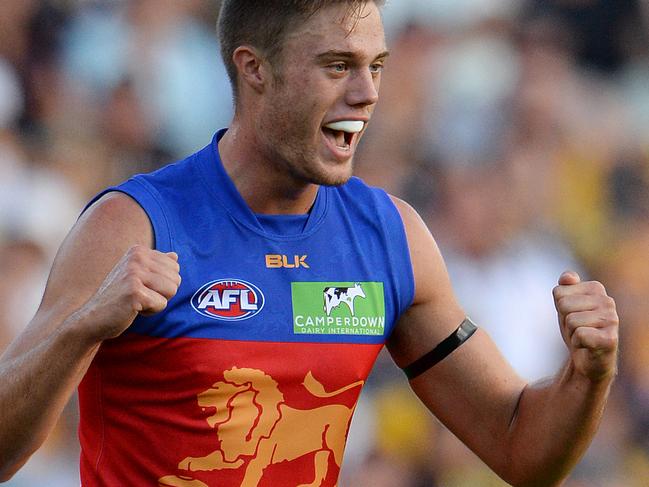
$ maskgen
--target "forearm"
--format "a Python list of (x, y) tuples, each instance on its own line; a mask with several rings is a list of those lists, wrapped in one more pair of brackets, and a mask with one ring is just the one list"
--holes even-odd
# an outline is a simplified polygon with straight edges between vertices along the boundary
[(561, 483), (586, 451), (600, 423), (613, 378), (612, 376), (593, 381), (577, 373), (571, 365), (567, 365), (555, 379), (530, 385), (522, 393), (508, 432), (509, 439), (508, 444), (506, 479), (515, 486), (555, 486)]
[(29, 349), (17, 352), (10, 350), (0, 359), (0, 456), (0, 481), (10, 478), (42, 443), (50, 432), (64, 407), (82, 378), (98, 348), (98, 344), (82, 336), (78, 330), (82, 329), (84, 319), (76, 313), (59, 325), (48, 337)]

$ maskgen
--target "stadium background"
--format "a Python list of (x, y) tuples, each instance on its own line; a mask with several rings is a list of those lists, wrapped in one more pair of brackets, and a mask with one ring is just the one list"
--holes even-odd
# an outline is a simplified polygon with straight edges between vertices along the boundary
[[(603, 280), (617, 301), (622, 321), (620, 371), (601, 430), (567, 487), (648, 487), (649, 479), (649, 6), (641, 0), (391, 0), (384, 13), (392, 53), (384, 76), (381, 101), (357, 157), (357, 175), (415, 204), (438, 240), (457, 291), (470, 315), (490, 332), (521, 374), (533, 380), (552, 373), (564, 358), (550, 292), (561, 270), (575, 267), (585, 277)], [(1, 0), (0, 5), (0, 351), (26, 325), (36, 309), (54, 253), (85, 202), (99, 190), (136, 172), (148, 171), (205, 145), (216, 128), (227, 125), (231, 115), (230, 92), (213, 33), (218, 0)], [(340, 486), (454, 487), (501, 486), (476, 458), (419, 406), (387, 355), (382, 355), (357, 407)], [(76, 405), (73, 400), (48, 442), (7, 486), (77, 486)]]

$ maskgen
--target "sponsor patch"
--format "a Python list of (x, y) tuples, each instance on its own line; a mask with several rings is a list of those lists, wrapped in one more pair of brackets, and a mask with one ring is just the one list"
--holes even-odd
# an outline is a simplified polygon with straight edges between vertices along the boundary
[(383, 335), (385, 330), (385, 315), (384, 290), (382, 282), (293, 282), (291, 285), (293, 313), (293, 331), (297, 334), (337, 334), (360, 335)]
[(242, 280), (230, 279), (223, 279), (209, 282), (204, 285), (193, 295), (191, 302), (193, 309), (202, 315), (213, 319), (229, 321), (236, 321), (248, 319), (259, 313), (263, 308), (265, 299), (261, 290), (253, 284)]

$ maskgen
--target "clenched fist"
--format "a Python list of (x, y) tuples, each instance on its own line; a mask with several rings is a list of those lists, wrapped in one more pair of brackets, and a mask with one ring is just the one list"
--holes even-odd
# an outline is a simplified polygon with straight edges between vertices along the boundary
[(92, 334), (98, 341), (116, 337), (128, 328), (138, 314), (148, 315), (157, 313), (165, 309), (167, 303), (176, 293), (181, 281), (177, 253), (164, 253), (137, 245), (130, 248), (106, 277), (98, 290), (84, 306), (81, 311), (91, 317)]
[(608, 296), (603, 285), (595, 281), (582, 282), (577, 274), (569, 271), (562, 274), (559, 279), (558, 284), (553, 290), (553, 294), (563, 338), (568, 348), (575, 371), (593, 381), (603, 380), (614, 375), (617, 369), (618, 330), (619, 321), (614, 300)]

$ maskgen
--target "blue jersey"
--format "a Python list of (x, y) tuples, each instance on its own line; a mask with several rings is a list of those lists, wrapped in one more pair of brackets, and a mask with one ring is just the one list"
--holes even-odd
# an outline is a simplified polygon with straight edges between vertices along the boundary
[(82, 469), (82, 485), (241, 486), (306, 484), (336, 486), (350, 420), (361, 388), (379, 352), (399, 318), (413, 301), (414, 281), (403, 223), (389, 196), (355, 178), (340, 187), (320, 187), (310, 213), (302, 216), (260, 216), (250, 210), (224, 169), (217, 151), (221, 130), (210, 145), (186, 159), (146, 175), (139, 175), (108, 191), (122, 191), (137, 201), (146, 212), (153, 227), (156, 250), (178, 253), (182, 283), (164, 311), (148, 318), (139, 316), (121, 337), (104, 343), (80, 386)]

